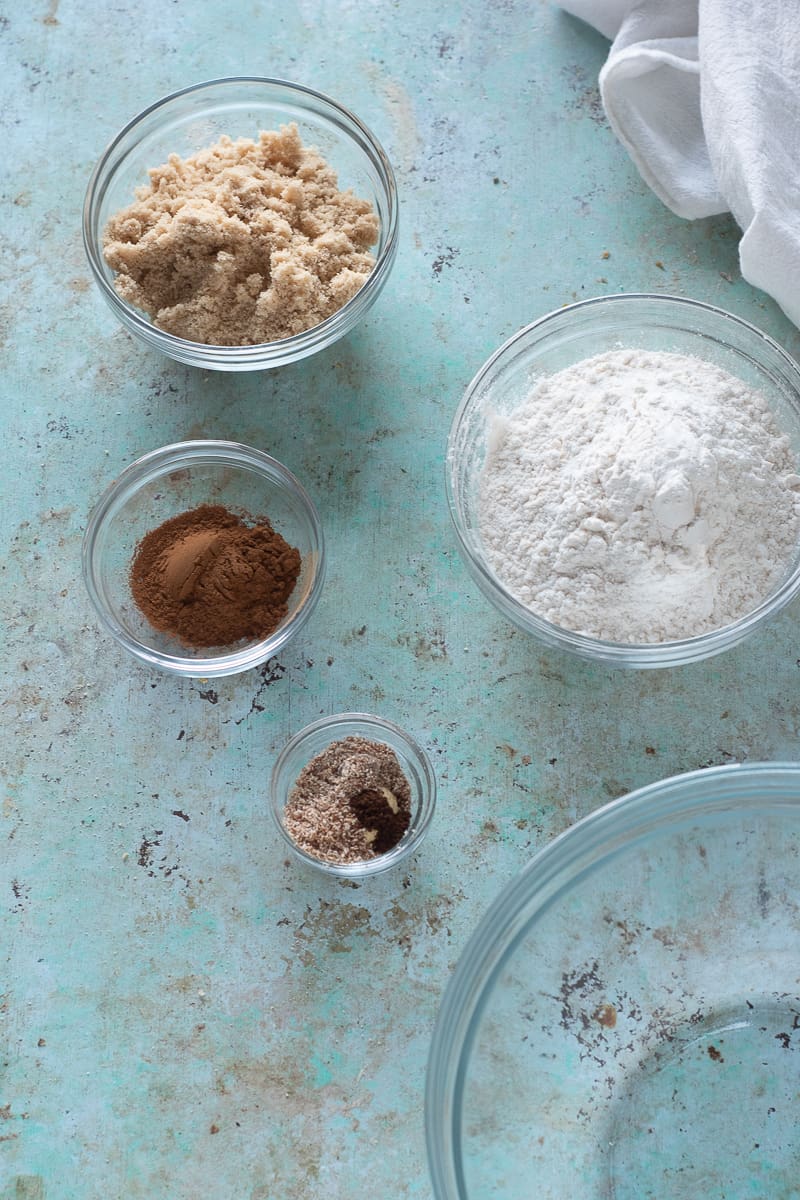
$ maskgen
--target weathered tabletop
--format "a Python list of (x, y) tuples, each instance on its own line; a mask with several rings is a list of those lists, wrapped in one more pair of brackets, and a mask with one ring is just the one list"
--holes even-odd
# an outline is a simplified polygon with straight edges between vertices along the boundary
[[(0, 15), (2, 112), (3, 520), (3, 782), (0, 833), (0, 1198), (153, 1198), (429, 1197), (422, 1106), (426, 1054), (441, 994), (466, 940), (490, 901), (538, 846), (594, 807), (641, 784), (707, 763), (796, 757), (800, 655), (797, 605), (740, 649), (700, 665), (646, 675), (595, 668), (543, 650), (501, 620), (475, 590), (457, 555), (443, 493), (443, 453), (449, 422), (466, 382), (491, 351), (526, 322), (575, 298), (626, 290), (672, 291), (720, 304), (760, 325), (796, 353), (800, 338), (772, 302), (738, 278), (735, 227), (728, 217), (686, 224), (670, 215), (642, 184), (605, 122), (595, 85), (606, 43), (541, 0), (335, 2), (26, 0)], [(391, 281), (361, 327), (327, 352), (278, 372), (231, 376), (186, 369), (143, 348), (120, 329), (91, 284), (80, 239), (81, 202), (91, 168), (107, 141), (136, 112), (166, 92), (206, 78), (235, 73), (288, 77), (334, 95), (373, 128), (396, 167), (401, 199), (402, 245)], [(327, 589), (308, 627), (281, 659), (230, 680), (188, 683), (140, 668), (98, 626), (80, 579), (80, 544), (89, 506), (115, 474), (143, 451), (190, 436), (230, 437), (267, 449), (304, 480), (322, 511), (329, 553)], [(428, 839), (408, 868), (351, 888), (287, 862), (267, 814), (266, 783), (277, 748), (311, 718), (348, 708), (375, 711), (409, 727), (430, 750), (439, 779), (439, 809)]]

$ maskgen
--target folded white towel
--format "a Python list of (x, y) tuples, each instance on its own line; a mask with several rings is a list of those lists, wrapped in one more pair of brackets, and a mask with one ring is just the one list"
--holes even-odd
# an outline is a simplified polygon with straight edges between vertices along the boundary
[(772, 296), (796, 325), (800, 326), (800, 4), (795, 0), (610, 0), (559, 0), (560, 6), (590, 24), (614, 41), (598, 81), (609, 122), (649, 186), (677, 215), (692, 219), (730, 210), (743, 232), (739, 250), (743, 277)]

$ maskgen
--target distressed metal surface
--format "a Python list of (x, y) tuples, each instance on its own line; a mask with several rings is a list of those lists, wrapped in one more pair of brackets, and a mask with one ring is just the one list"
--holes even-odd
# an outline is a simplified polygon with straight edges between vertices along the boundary
[[(653, 675), (615, 673), (546, 653), (503, 622), (478, 595), (457, 557), (443, 497), (443, 444), (463, 386), (491, 350), (528, 320), (575, 298), (622, 290), (676, 291), (720, 304), (760, 324), (796, 353), (800, 339), (770, 301), (738, 278), (735, 228), (728, 218), (686, 223), (671, 216), (641, 183), (604, 121), (594, 84), (604, 41), (544, 3), (302, 0), (298, 3), (26, 0), (0, 14), (2, 113), (2, 386), (6, 463), (3, 492), (3, 779), (0, 826), (0, 1198), (267, 1197), (429, 1197), (421, 1118), (424, 1065), (439, 998), (464, 942), (491, 898), (539, 844), (603, 801), (656, 778), (707, 763), (797, 756), (798, 606), (741, 648), (709, 663)], [(168, 90), (231, 72), (286, 76), (333, 94), (371, 125), (396, 165), (401, 196), (402, 244), (391, 282), (359, 330), (324, 354), (276, 373), (229, 377), (182, 368), (131, 341), (91, 286), (80, 240), (80, 210), (89, 173), (106, 142), (136, 112)], [(211, 685), (159, 676), (137, 666), (98, 628), (80, 581), (79, 548), (88, 508), (113, 475), (144, 450), (196, 435), (232, 437), (270, 450), (304, 480), (322, 511), (331, 565), (323, 599), (299, 641), (264, 669)], [(274, 754), (290, 733), (322, 713), (371, 709), (407, 725), (430, 749), (441, 787), (438, 818), (408, 871), (349, 888), (288, 864), (268, 819), (265, 789)]]

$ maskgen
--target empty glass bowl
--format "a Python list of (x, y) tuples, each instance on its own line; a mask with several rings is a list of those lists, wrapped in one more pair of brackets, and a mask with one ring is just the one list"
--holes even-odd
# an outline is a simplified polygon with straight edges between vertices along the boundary
[[(280, 752), (273, 769), (270, 786), (271, 810), (278, 830), (287, 845), (299, 860), (334, 877), (356, 880), (385, 871), (406, 859), (418, 849), (433, 817), (436, 798), (436, 781), (428, 756), (412, 737), (397, 725), (380, 717), (362, 713), (342, 713), (313, 722), (295, 735)], [(285, 805), (300, 772), (316, 756), (332, 743), (353, 736), (385, 744), (393, 750), (411, 788), (411, 819), (408, 829), (395, 847), (372, 858), (345, 864), (329, 862), (308, 853), (297, 844), (285, 824)]]
[[(280, 651), (305, 625), (318, 601), (324, 581), (325, 563), (323, 532), (317, 511), (307, 492), (287, 468), (262, 451), (229, 441), (198, 440), (174, 444), (147, 454), (128, 467), (107, 489), (90, 516), (83, 542), (83, 573), (89, 596), (102, 621), (118, 642), (141, 661), (183, 676), (204, 678), (231, 675), (258, 665)], [(192, 650), (153, 628), (133, 601), (129, 574), (136, 550), (145, 535), (173, 517), (206, 504), (221, 505), (247, 518), (266, 518), (280, 535), (300, 553), (302, 566), (283, 621), (268, 637), (226, 647)]]
[[(397, 190), (392, 168), (379, 142), (359, 119), (335, 101), (303, 85), (270, 78), (236, 77), (212, 80), (183, 89), (155, 102), (132, 120), (111, 142), (96, 166), (88, 185), (83, 214), (84, 243), (92, 273), (101, 293), (123, 325), (144, 342), (179, 361), (203, 368), (238, 371), (275, 367), (296, 361), (326, 347), (350, 331), (369, 309), (386, 282), (397, 251)], [(351, 189), (357, 196), (370, 201), (380, 220), (379, 243), (370, 249), (377, 261), (358, 292), (339, 310), (311, 329), (275, 342), (246, 346), (212, 346), (185, 340), (157, 328), (145, 314), (122, 299), (114, 289), (114, 273), (103, 258), (103, 233), (109, 217), (133, 201), (135, 188), (147, 182), (147, 170), (165, 163), (172, 153), (185, 157), (217, 142), (221, 135), (256, 139), (260, 131), (295, 122), (304, 145), (315, 148), (337, 173), (340, 190)]]
[(462, 555), (479, 588), (505, 617), (546, 644), (592, 660), (623, 667), (667, 667), (702, 659), (736, 645), (792, 600), (800, 588), (800, 545), (766, 597), (738, 621), (697, 636), (657, 643), (611, 642), (571, 631), (546, 620), (512, 594), (488, 562), (479, 527), (478, 488), (496, 416), (508, 415), (525, 400), (537, 380), (609, 350), (630, 349), (674, 352), (704, 360), (729, 372), (766, 397), (781, 428), (790, 436), (795, 454), (800, 454), (800, 369), (772, 339), (741, 319), (709, 305), (678, 297), (630, 294), (588, 300), (552, 312), (517, 333), (492, 355), (469, 385), (454, 418), (449, 435), (446, 470), (447, 496)]
[(541, 850), (487, 912), (464, 952), (442, 1003), (429, 1060), (426, 1107), (429, 1158), (436, 1200), (723, 1200), (796, 1196), (800, 1155), (797, 1098), (800, 1091), (800, 764), (754, 764), (697, 771), (643, 788), (596, 811)]

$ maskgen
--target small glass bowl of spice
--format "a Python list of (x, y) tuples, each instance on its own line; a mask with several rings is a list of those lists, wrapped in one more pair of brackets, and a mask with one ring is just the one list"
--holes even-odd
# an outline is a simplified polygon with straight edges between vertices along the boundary
[(277, 367), (316, 353), (349, 332), (370, 308), (388, 278), (397, 250), (397, 190), (392, 167), (380, 144), (359, 118), (332, 99), (303, 85), (264, 77), (231, 77), (195, 84), (156, 101), (119, 132), (101, 156), (88, 185), (83, 214), (83, 237), (89, 264), (100, 292), (122, 324), (140, 340), (179, 361), (204, 368), (239, 371)]
[(90, 516), (83, 542), (83, 573), (89, 595), (102, 621), (121, 645), (142, 661), (180, 675), (199, 678), (230, 675), (257, 666), (278, 652), (307, 623), (323, 587), (325, 563), (323, 535), (318, 513), (307, 492), (287, 468), (261, 450), (228, 441), (197, 440), (174, 444), (146, 454), (127, 468), (107, 489)]
[(434, 813), (437, 786), (430, 762), (422, 748), (400, 727), (378, 716), (360, 713), (344, 713), (322, 719), (304, 728), (289, 741), (275, 761), (270, 784), (271, 809), (280, 835), (299, 859), (336, 877), (358, 879), (387, 870), (417, 850)]

